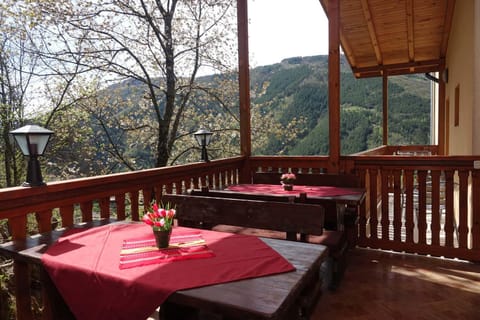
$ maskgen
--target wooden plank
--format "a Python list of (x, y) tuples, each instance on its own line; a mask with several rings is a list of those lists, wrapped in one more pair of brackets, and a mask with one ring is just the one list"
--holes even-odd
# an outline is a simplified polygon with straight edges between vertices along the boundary
[(239, 226), (250, 228), (255, 228), (318, 235), (323, 234), (324, 214), (324, 208), (320, 205), (297, 203), (287, 203), (267, 201), (225, 198), (208, 197), (188, 195), (164, 195), (163, 201), (169, 202), (176, 205), (177, 213), (177, 218), (179, 222), (183, 220), (188, 221), (199, 222), (208, 226), (220, 224)]
[(472, 171), (472, 195), (474, 195), (472, 201), (472, 229), (471, 227), (472, 235), (472, 250), (480, 251), (480, 197), (478, 196), (480, 193), (480, 170), (477, 169)]
[(455, 4), (456, 0), (446, 0), (447, 2), (447, 6), (445, 18), (443, 26), (442, 35), (442, 40), (440, 52), (440, 56), (442, 57), (446, 57), (448, 47), (448, 43), (450, 32), (451, 27), (453, 19)]
[(99, 200), (100, 212), (100, 216), (102, 219), (106, 219), (110, 217), (110, 197), (104, 197), (100, 199)]
[(413, 0), (406, 0), (406, 15), (407, 33), (407, 37), (408, 53), (409, 61), (414, 61), (415, 57), (415, 49), (414, 45), (415, 41), (414, 30), (414, 24), (413, 19), (414, 15), (413, 4)]
[(468, 236), (469, 232), (468, 219), (468, 193), (469, 171), (467, 170), (458, 170), (459, 180), (459, 212), (457, 224), (458, 235), (459, 247), (464, 248), (468, 248)]
[(62, 221), (62, 227), (67, 228), (72, 227), (74, 223), (74, 216), (73, 218), (74, 213), (74, 209), (72, 205), (68, 205), (70, 206), (64, 206), (60, 207), (60, 213)]
[(440, 178), (441, 172), (438, 170), (431, 170), (432, 188), (432, 204), (431, 217), (432, 215), (431, 222), (431, 245), (440, 245), (440, 218), (441, 214), (440, 209), (440, 196), (441, 198), (440, 189)]
[(381, 214), (382, 240), (389, 240), (389, 228), (390, 224), (389, 215), (389, 178), (391, 174), (391, 171), (382, 170), (381, 173)]
[(388, 75), (386, 69), (383, 73), (382, 82), (382, 134), (382, 140), (384, 145), (388, 145)]
[(374, 50), (377, 62), (379, 65), (383, 64), (383, 60), (381, 51), (380, 50), (377, 38), (377, 34), (375, 26), (373, 20), (371, 16), (370, 9), (367, 0), (361, 0), (361, 3), (365, 19), (368, 29), (371, 42), (372, 46)]
[(402, 172), (400, 170), (396, 170), (393, 172), (394, 194), (393, 192), (394, 199), (393, 203), (394, 215), (393, 225), (394, 237), (394, 241), (401, 241), (402, 216), (401, 199), (402, 195), (401, 180), (401, 176)]
[[(250, 90), (249, 55), (248, 38), (248, 1), (244, 0), (245, 1), (237, 1), (237, 31), (238, 43), (239, 93), (240, 115), (240, 148), (242, 156), (251, 156), (251, 141)], [(248, 172), (242, 172), (241, 179), (247, 179)]]
[(126, 216), (125, 204), (125, 200), (126, 198), (124, 193), (120, 194), (115, 195), (116, 211), (117, 219), (120, 220), (125, 220)]
[[(327, 256), (327, 249), (323, 246), (304, 243), (269, 239), (262, 239), (294, 265), (297, 271), (287, 273), (209, 286), (187, 290), (177, 291), (168, 298), (167, 303), (172, 303), (178, 305), (186, 305), (204, 312), (222, 316), (222, 319), (296, 319), (303, 310), (314, 307), (311, 305), (305, 305), (306, 297), (318, 297), (320, 291), (318, 286), (312, 288), (311, 284), (317, 284), (321, 282), (318, 271), (322, 262)], [(310, 304), (314, 303), (316, 299), (311, 299)], [(309, 318), (309, 314), (305, 314), (304, 318)]]
[(419, 237), (418, 242), (420, 244), (426, 244), (426, 233), (427, 229), (426, 214), (426, 200), (427, 196), (426, 187), (426, 182), (427, 172), (423, 170), (417, 170), (418, 190), (418, 222), (417, 224)]
[(80, 203), (80, 207), (82, 214), (82, 221), (84, 222), (88, 222), (92, 221), (92, 214), (93, 204), (91, 201), (88, 201)]
[(370, 230), (371, 238), (376, 239), (378, 238), (378, 213), (377, 209), (378, 199), (378, 188), (377, 184), (378, 174), (378, 169), (369, 169), (370, 185)]
[(453, 182), (454, 170), (445, 170), (445, 200), (446, 204), (444, 229), (445, 235), (445, 247), (453, 247), (453, 240), (454, 224), (453, 226), (454, 218), (454, 180)]
[(339, 171), (340, 147), (341, 143), (340, 138), (340, 49), (339, 35), (340, 17), (340, 12), (339, 1), (335, 0), (328, 0), (329, 28), (329, 44), (328, 73), (329, 84), (328, 99), (329, 121), (329, 154), (330, 158), (329, 165), (329, 171), (335, 173)]
[(406, 237), (405, 242), (410, 244), (414, 244), (414, 230), (415, 226), (414, 221), (414, 178), (414, 170), (404, 170), (405, 188), (405, 223)]
[(47, 232), (52, 230), (52, 214), (51, 210), (46, 210), (41, 212), (37, 212), (35, 216), (38, 224), (38, 228), (40, 233)]
[(139, 191), (137, 190), (133, 191), (130, 191), (129, 194), (131, 210), (132, 220), (135, 221), (139, 221)]
[(15, 284), (16, 312), (16, 320), (33, 320), (30, 287), (30, 275), (29, 277), (30, 269), (28, 263), (22, 261), (14, 260), (13, 268), (14, 266)]
[(223, 190), (209, 190), (207, 187), (202, 189), (192, 189), (188, 191), (188, 195), (198, 196), (220, 198), (240, 199), (251, 200), (267, 201), (282, 202), (288, 202), (292, 203), (295, 202), (295, 196), (275, 195), (271, 195), (248, 193), (244, 193), (235, 191)]

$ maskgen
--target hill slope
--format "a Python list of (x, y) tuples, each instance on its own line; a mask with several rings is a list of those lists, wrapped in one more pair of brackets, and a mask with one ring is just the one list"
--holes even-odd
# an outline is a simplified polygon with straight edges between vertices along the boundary
[[(286, 58), (281, 63), (256, 68), (251, 71), (252, 107), (261, 107), (272, 113), (277, 120), (286, 126), (291, 119), (300, 116), (305, 118), (303, 134), (291, 145), (285, 147), (281, 138), (272, 136), (267, 147), (262, 150), (256, 150), (255, 154), (277, 154), (281, 144), (288, 155), (315, 155), (328, 153), (328, 56)], [(341, 62), (341, 154), (350, 154), (380, 145), (382, 140), (382, 78), (355, 79), (343, 56)], [(389, 96), (388, 124), (389, 130), (388, 144), (428, 144), (430, 128), (430, 82), (422, 75), (390, 77), (388, 86)]]

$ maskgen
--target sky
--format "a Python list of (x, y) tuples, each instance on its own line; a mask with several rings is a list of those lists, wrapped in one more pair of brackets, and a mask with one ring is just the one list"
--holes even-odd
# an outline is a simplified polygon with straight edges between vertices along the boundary
[(286, 58), (301, 56), (307, 56), (328, 54), (328, 21), (319, 0), (248, 0), (250, 66), (253, 67), (277, 63)]

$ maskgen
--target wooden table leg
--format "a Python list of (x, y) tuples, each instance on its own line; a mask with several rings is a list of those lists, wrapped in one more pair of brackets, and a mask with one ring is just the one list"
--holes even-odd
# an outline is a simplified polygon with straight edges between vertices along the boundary
[(40, 269), (40, 275), (43, 286), (42, 289), (43, 309), (42, 318), (44, 320), (66, 319), (65, 320), (71, 319), (75, 319), (74, 315), (73, 315), (60, 294), (45, 269), (42, 266)]
[(21, 261), (14, 260), (14, 265), (15, 285), (16, 307), (16, 320), (29, 320), (33, 319), (31, 304), (30, 281), (30, 271), (28, 263)]

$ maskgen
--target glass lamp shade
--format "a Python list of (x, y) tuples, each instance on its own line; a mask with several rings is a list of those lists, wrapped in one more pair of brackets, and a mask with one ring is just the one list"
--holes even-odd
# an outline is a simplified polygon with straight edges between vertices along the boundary
[(205, 129), (201, 129), (194, 133), (194, 136), (196, 140), (201, 147), (205, 147), (209, 145), (211, 138), (213, 133)]
[(18, 129), (17, 129), (10, 132), (14, 137), (23, 154), (26, 156), (41, 156), (44, 152), (49, 141), (50, 137), (54, 132), (44, 128), (36, 125), (27, 125)]

